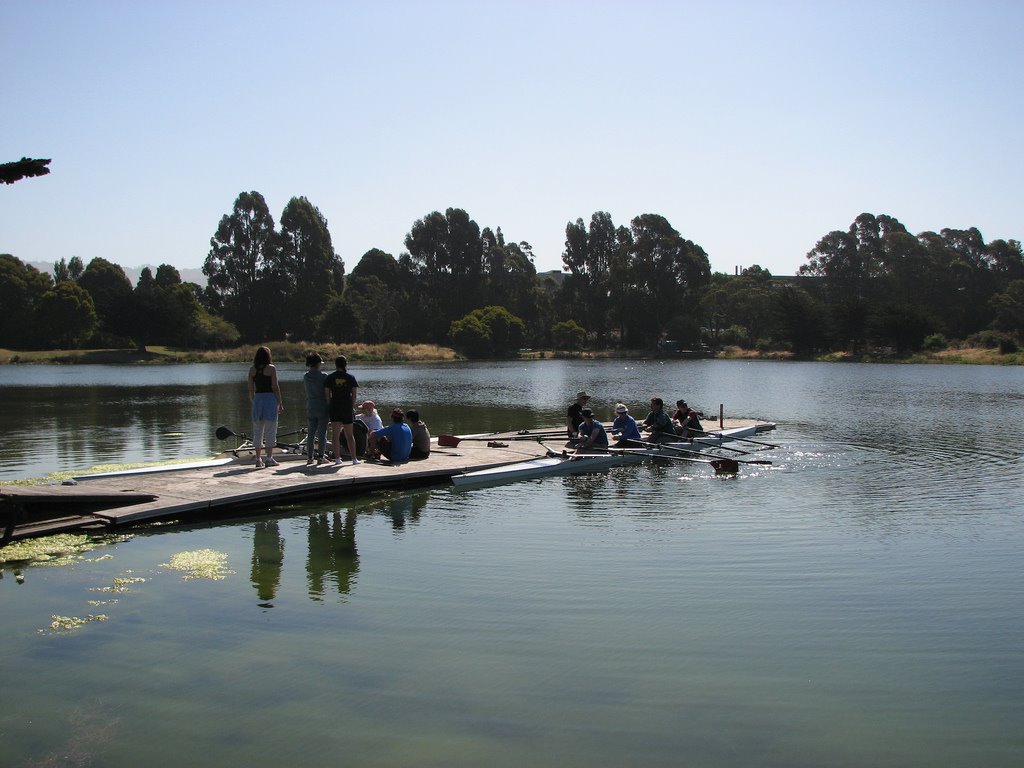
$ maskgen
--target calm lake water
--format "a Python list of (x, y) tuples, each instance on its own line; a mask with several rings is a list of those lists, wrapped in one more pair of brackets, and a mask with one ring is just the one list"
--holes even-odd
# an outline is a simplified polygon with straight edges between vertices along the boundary
[[(446, 487), (295, 505), (220, 523), (149, 527), (65, 566), (1, 567), (0, 765), (13, 766), (189, 764), (195, 766), (812, 766), (1019, 766), (1024, 764), (1024, 457), (1024, 370), (1016, 368), (733, 362), (540, 361), (531, 363), (354, 367), (361, 393), (388, 408), (417, 405), (435, 434), (531, 427), (559, 422), (574, 391), (585, 387), (606, 419), (617, 399), (641, 413), (651, 394), (684, 398), (707, 412), (777, 421), (771, 466), (745, 466), (736, 478), (715, 477), (703, 464), (658, 464), (461, 491)], [(0, 367), (0, 482), (113, 463), (208, 455), (224, 447), (212, 434), (218, 425), (249, 431), (244, 365), (166, 367)], [(226, 578), (187, 580), (166, 565), (175, 554), (204, 549), (227, 556)], [(286, 432), (304, 424), (300, 366), (282, 366)], [(52, 617), (98, 614), (109, 617), (71, 631), (50, 631)], [(119, 594), (100, 591), (122, 578), (136, 578)]]

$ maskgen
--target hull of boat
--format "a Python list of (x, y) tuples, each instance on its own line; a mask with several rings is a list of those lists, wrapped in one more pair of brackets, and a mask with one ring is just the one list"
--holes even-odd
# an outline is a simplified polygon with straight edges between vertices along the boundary
[(582, 455), (543, 457), (507, 465), (469, 472), (452, 476), (452, 483), (457, 486), (466, 486), (508, 482), (551, 475), (584, 473), (603, 470), (616, 466), (639, 463), (643, 458), (631, 455), (586, 454)]

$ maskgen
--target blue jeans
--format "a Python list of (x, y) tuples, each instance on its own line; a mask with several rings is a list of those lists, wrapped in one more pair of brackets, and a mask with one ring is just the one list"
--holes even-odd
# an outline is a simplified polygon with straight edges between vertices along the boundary
[(325, 407), (321, 412), (311, 414), (307, 412), (308, 423), (307, 424), (306, 447), (307, 459), (312, 459), (314, 455), (314, 442), (317, 446), (316, 450), (318, 459), (323, 459), (325, 450), (326, 433), (328, 425), (328, 415)]

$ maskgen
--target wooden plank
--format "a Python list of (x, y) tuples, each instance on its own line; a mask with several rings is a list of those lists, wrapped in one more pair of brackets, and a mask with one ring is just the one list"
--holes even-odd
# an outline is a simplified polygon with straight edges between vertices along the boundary
[(121, 504), (130, 504), (154, 500), (154, 493), (134, 490), (98, 489), (94, 487), (83, 488), (76, 485), (28, 486), (9, 486), (0, 486), (0, 499), (7, 499), (27, 505), (42, 503), (49, 503), (56, 499), (65, 504), (94, 504), (98, 503)]

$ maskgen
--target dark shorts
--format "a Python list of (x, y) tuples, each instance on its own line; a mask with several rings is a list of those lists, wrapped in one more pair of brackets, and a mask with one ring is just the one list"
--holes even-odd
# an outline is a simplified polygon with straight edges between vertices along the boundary
[(329, 415), (330, 420), (332, 423), (339, 422), (345, 425), (349, 425), (353, 424), (354, 418), (352, 409), (337, 409), (331, 408)]

